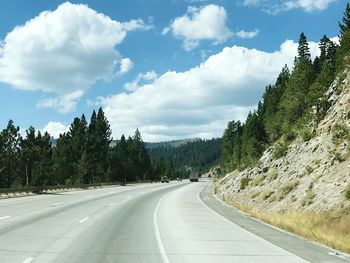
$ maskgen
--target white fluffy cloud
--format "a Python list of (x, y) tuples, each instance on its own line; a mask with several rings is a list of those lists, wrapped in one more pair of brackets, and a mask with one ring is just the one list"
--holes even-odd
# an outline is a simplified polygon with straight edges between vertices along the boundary
[(47, 132), (52, 136), (55, 138), (58, 138), (60, 134), (62, 134), (69, 131), (69, 127), (59, 122), (54, 122), (50, 121), (42, 130), (42, 132)]
[(298, 9), (298, 8), (302, 9), (307, 12), (319, 11), (327, 9), (330, 4), (337, 0), (244, 0), (244, 4), (250, 6), (256, 6), (260, 7), (265, 11), (272, 14), (276, 14), (294, 9)]
[[(110, 122), (114, 133), (114, 137), (119, 137), (121, 133), (132, 134), (136, 128), (140, 128), (145, 140), (167, 140), (190, 137), (202, 137), (209, 138), (215, 136), (221, 136), (228, 120), (235, 119), (244, 120), (248, 112), (254, 108), (257, 102), (261, 97), (266, 85), (274, 82), (278, 74), (286, 62), (291, 68), (297, 52), (298, 44), (288, 39), (281, 46), (279, 50), (271, 53), (237, 46), (224, 48), (220, 53), (211, 56), (204, 62), (198, 66), (184, 72), (178, 72), (170, 71), (158, 77), (151, 83), (143, 85), (130, 94), (123, 93), (107, 97), (99, 98), (99, 102), (103, 107)], [(317, 51), (317, 43), (310, 43), (313, 57)]]
[[(117, 64), (121, 63), (121, 73), (126, 73), (132, 66), (131, 59), (123, 59), (115, 47), (123, 41), (128, 31), (137, 30), (146, 30), (151, 28), (141, 20), (133, 20), (123, 23), (113, 20), (109, 17), (95, 11), (85, 5), (66, 2), (53, 11), (46, 11), (41, 13), (36, 17), (17, 27), (7, 34), (0, 49), (0, 81), (11, 84), (14, 88), (31, 91), (36, 90), (58, 94), (62, 96), (56, 99), (64, 102), (63, 96), (77, 92), (83, 92), (98, 80), (111, 78), (115, 72)], [(64, 108), (74, 108), (68, 105)]]
[(257, 29), (253, 30), (255, 31), (247, 31), (241, 30), (236, 33), (236, 36), (243, 39), (250, 39), (255, 37), (259, 34), (259, 30)]
[(151, 72), (141, 73), (140, 72), (132, 82), (129, 82), (124, 84), (124, 88), (130, 91), (136, 91), (140, 86), (140, 82), (143, 81), (152, 81), (156, 79), (157, 78), (157, 74), (153, 71), (149, 71)]
[(46, 98), (42, 100), (40, 100), (37, 104), (37, 108), (49, 108), (56, 109), (58, 112), (63, 113), (67, 113), (75, 110), (77, 105), (78, 101), (83, 95), (84, 94), (82, 90), (78, 90), (64, 95), (61, 95), (56, 97)]
[(226, 25), (227, 15), (226, 10), (222, 7), (212, 4), (210, 4), (201, 8), (189, 7), (186, 14), (182, 16), (177, 18), (173, 21), (169, 27), (163, 29), (163, 35), (171, 32), (174, 37), (178, 38), (183, 40), (183, 46), (185, 50), (189, 51), (197, 47), (201, 40), (209, 40), (214, 42), (214, 44), (222, 43), (232, 36), (232, 32), (230, 30)]
[(127, 58), (125, 58), (121, 60), (120, 65), (120, 69), (118, 73), (119, 75), (123, 75), (127, 73), (133, 68), (134, 64), (131, 59)]

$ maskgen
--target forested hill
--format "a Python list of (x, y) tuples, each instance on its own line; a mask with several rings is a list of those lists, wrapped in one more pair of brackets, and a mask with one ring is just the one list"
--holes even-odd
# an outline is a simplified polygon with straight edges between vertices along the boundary
[(228, 172), (216, 185), (215, 192), (218, 197), (264, 221), (312, 240), (326, 244), (330, 247), (350, 253), (349, 231), (350, 227), (350, 178), (349, 174), (350, 160), (350, 3), (348, 3), (343, 18), (340, 23), (339, 41), (334, 42), (324, 35), (320, 41), (320, 56), (311, 60), (308, 43), (305, 34), (300, 35), (298, 53), (293, 70), (284, 68), (275, 83), (268, 87), (256, 111), (250, 113), (244, 124), (234, 120), (229, 123), (225, 131), (223, 141), (223, 157), (222, 162), (224, 170)]
[(275, 83), (267, 86), (262, 99), (258, 104), (257, 110), (250, 113), (243, 124), (238, 120), (233, 120), (229, 122), (223, 136), (223, 151), (222, 166), (226, 172), (255, 166), (265, 150), (270, 146), (278, 142), (274, 148), (276, 158), (284, 156), (289, 144), (297, 138), (308, 140), (315, 135), (315, 127), (325, 116), (330, 107), (326, 92), (337, 75), (342, 82), (344, 71), (349, 65), (350, 45), (350, 5), (348, 4), (340, 25), (339, 43), (334, 42), (325, 35), (319, 41), (320, 55), (312, 59), (306, 35), (301, 32), (299, 41), (298, 54), (295, 60), (294, 66), (291, 70), (286, 66), (282, 69)]
[(151, 149), (163, 147), (178, 147), (188, 143), (189, 142), (194, 142), (200, 140), (199, 138), (192, 138), (190, 139), (176, 140), (160, 142), (145, 142), (145, 145), (147, 149)]
[(221, 158), (221, 138), (214, 138), (210, 140), (204, 140), (200, 139), (190, 140), (185, 143), (180, 143), (183, 141), (175, 141), (178, 143), (170, 143), (160, 144), (160, 147), (151, 147), (148, 149), (151, 159), (153, 163), (159, 162), (172, 163), (175, 169), (179, 171), (190, 167), (201, 172), (205, 172), (206, 170), (219, 162)]

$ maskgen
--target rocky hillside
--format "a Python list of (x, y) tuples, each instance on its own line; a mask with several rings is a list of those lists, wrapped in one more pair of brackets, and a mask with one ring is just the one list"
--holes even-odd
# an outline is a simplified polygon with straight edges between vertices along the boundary
[(350, 188), (350, 73), (346, 72), (334, 82), (327, 92), (328, 100), (331, 106), (328, 111), (326, 117), (314, 127), (310, 127), (309, 133), (298, 137), (288, 145), (282, 145), (278, 142), (264, 152), (256, 167), (240, 171), (236, 170), (228, 174), (217, 183), (216, 190), (217, 196), (227, 202), (253, 208), (258, 211), (279, 212), (301, 210), (308, 212), (316, 212), (327, 211), (338, 212), (350, 208), (350, 202), (346, 197), (346, 193)]

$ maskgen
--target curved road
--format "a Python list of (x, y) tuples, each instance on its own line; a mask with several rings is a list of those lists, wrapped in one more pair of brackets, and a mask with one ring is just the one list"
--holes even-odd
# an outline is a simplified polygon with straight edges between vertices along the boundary
[[(208, 182), (203, 181), (198, 183), (174, 182), (167, 184), (149, 184), (42, 195), (23, 198), (0, 200), (0, 263), (63, 262), (150, 262), (169, 263), (198, 262), (202, 263), (249, 262), (309, 262), (309, 258), (294, 254), (272, 241), (267, 241), (233, 223), (231, 217), (219, 215), (205, 204), (218, 207), (207, 193), (205, 203), (199, 197), (207, 192), (203, 191)], [(335, 262), (347, 262), (334, 257)]]

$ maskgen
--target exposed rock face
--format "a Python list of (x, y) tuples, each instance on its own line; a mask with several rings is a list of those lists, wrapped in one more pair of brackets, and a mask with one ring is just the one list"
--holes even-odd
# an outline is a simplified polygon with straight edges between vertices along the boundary
[(314, 136), (308, 141), (298, 138), (290, 144), (284, 157), (277, 159), (273, 158), (273, 146), (266, 150), (260, 160), (258, 166), (240, 172), (234, 171), (228, 174), (218, 182), (216, 189), (218, 197), (226, 201), (248, 206), (264, 212), (278, 212), (298, 210), (302, 209), (309, 212), (338, 211), (350, 206), (350, 201), (346, 200), (344, 194), (350, 183), (350, 138), (345, 133), (350, 131), (350, 72), (344, 80), (337, 79), (327, 92), (328, 99), (331, 105), (326, 116), (313, 130)]

